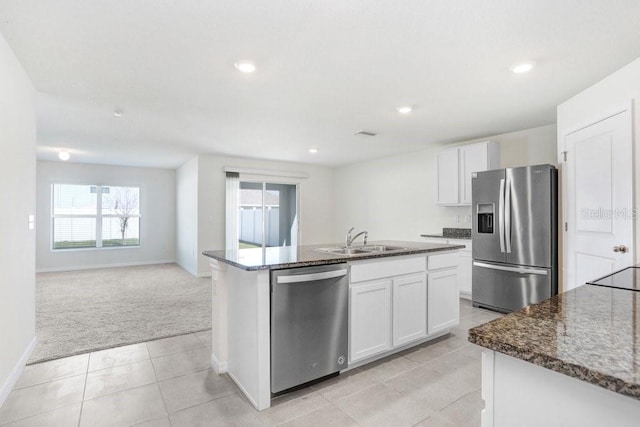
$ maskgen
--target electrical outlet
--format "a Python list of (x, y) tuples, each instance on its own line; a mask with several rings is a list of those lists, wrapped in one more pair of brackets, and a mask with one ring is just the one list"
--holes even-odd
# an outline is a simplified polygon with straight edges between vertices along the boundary
[(35, 226), (35, 216), (32, 214), (31, 213), (28, 217), (28, 229), (30, 230), (34, 230)]

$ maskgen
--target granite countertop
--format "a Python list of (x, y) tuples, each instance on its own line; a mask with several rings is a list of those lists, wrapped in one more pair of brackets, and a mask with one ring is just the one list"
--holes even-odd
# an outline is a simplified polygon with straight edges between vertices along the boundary
[(589, 285), (584, 285), (472, 329), (468, 333), (470, 342), (587, 382), (636, 399), (640, 399), (640, 292)]
[(368, 245), (375, 245), (398, 246), (406, 249), (387, 252), (375, 252), (363, 254), (345, 255), (340, 255), (317, 251), (318, 248), (342, 247), (342, 244), (329, 244), (286, 247), (250, 248), (229, 251), (223, 250), (205, 251), (201, 254), (244, 270), (256, 270), (289, 268), (340, 263), (350, 261), (425, 253), (462, 249), (465, 246), (450, 244), (436, 244), (400, 241), (377, 241), (368, 243)]
[(421, 237), (424, 237), (452, 239), (471, 240), (471, 229), (467, 228), (443, 228), (442, 234), (422, 234)]

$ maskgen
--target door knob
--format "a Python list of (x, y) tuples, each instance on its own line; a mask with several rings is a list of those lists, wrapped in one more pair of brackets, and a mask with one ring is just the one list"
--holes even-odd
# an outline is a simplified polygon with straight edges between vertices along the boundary
[(618, 246), (614, 246), (613, 249), (614, 252), (618, 252), (625, 253), (629, 250), (628, 249), (625, 245), (620, 245)]

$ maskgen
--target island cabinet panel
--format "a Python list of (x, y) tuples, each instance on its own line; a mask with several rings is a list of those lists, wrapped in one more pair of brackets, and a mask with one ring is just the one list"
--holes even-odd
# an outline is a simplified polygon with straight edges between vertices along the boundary
[[(472, 290), (472, 241), (465, 239), (452, 239), (434, 238), (428, 237), (430, 238), (425, 238), (425, 242), (437, 244), (453, 244), (464, 245), (464, 249), (460, 249), (457, 253), (458, 283), (459, 294), (460, 298), (471, 300), (472, 296), (471, 292)], [(428, 257), (430, 260), (439, 255), (433, 255)], [(429, 269), (435, 269), (432, 262), (429, 267)]]
[(464, 244), (466, 247), (458, 252), (458, 283), (460, 298), (471, 299), (472, 283), (472, 245), (471, 241), (459, 241), (458, 244)]
[(393, 347), (398, 346), (423, 338), (427, 336), (427, 289), (426, 274), (424, 273), (393, 279)]
[(390, 350), (392, 346), (391, 331), (391, 302), (392, 280), (377, 280), (379, 281), (366, 282), (350, 288), (350, 332), (349, 336), (350, 362), (359, 360)]
[(456, 326), (459, 322), (459, 302), (458, 277), (456, 268), (452, 268), (434, 272), (429, 271), (428, 278), (427, 292), (428, 312), (428, 333), (431, 334), (441, 330)]
[(391, 277), (407, 274), (424, 272), (426, 268), (426, 256), (413, 257), (403, 257), (395, 259), (381, 260), (371, 260), (355, 263), (351, 265), (350, 278), (350, 283), (355, 283), (375, 279)]
[(604, 388), (501, 353), (485, 349), (482, 359), (482, 397), (485, 404), (481, 414), (481, 427), (510, 427), (515, 425), (527, 427), (552, 426), (599, 427), (605, 426), (626, 427), (637, 427), (640, 423), (640, 401)]

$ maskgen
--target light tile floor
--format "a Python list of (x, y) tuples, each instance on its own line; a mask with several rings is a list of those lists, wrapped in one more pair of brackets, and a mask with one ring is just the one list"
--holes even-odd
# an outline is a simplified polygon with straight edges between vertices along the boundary
[(0, 426), (14, 426), (255, 426), (283, 425), (288, 426), (479, 426), (483, 403), (480, 397), (480, 359), (481, 349), (467, 342), (468, 328), (500, 317), (497, 313), (475, 308), (466, 300), (460, 300), (461, 323), (449, 335), (353, 370), (315, 385), (275, 398), (270, 409), (257, 412), (227, 376), (217, 376), (209, 367), (211, 347), (211, 332), (207, 331), (69, 357), (26, 367), (16, 386), (0, 410)]

